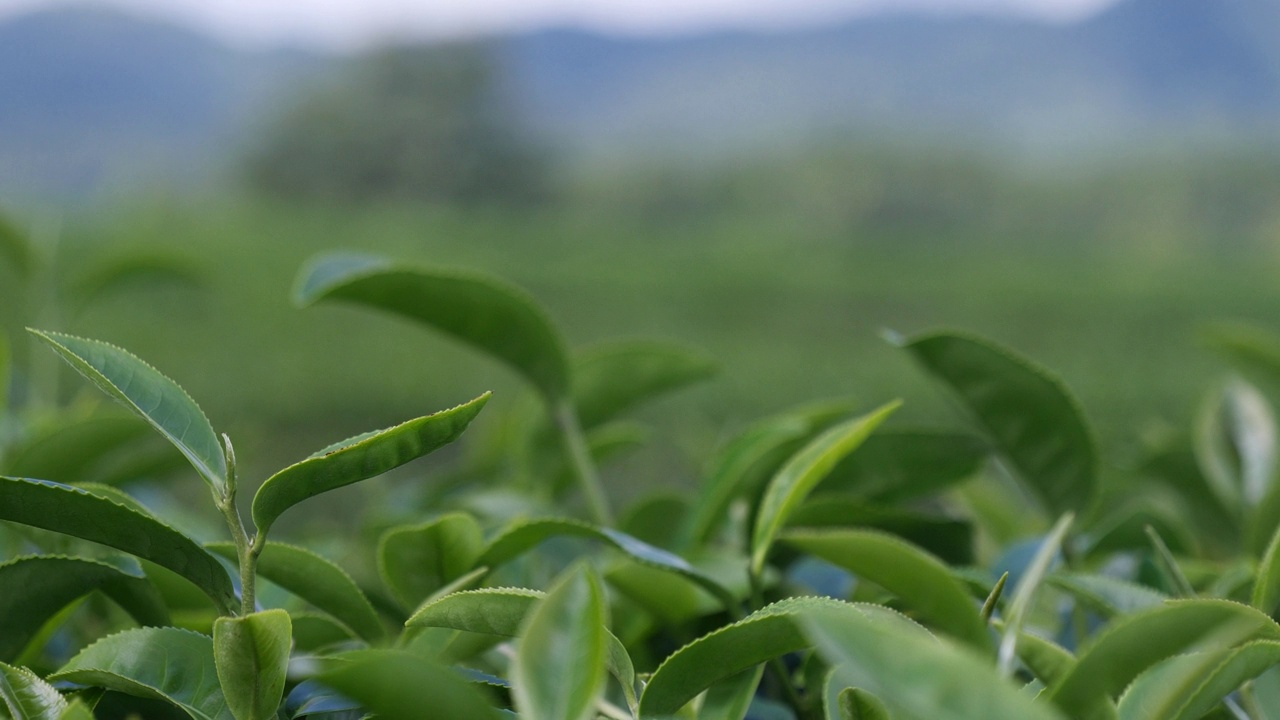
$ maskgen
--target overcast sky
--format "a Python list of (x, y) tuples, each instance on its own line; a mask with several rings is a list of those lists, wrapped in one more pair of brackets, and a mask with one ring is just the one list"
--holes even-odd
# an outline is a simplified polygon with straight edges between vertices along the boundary
[[(1116, 0), (97, 0), (202, 27), (235, 42), (255, 45), (280, 43), (352, 47), (383, 38), (401, 36), (431, 37), (497, 33), (557, 25), (571, 25), (629, 34), (679, 33), (715, 28), (773, 28), (829, 22), (892, 9), (924, 9), (936, 12), (1000, 12), (1064, 21), (1090, 14)], [(54, 5), (63, 0), (0, 0), (0, 18), (36, 8)]]

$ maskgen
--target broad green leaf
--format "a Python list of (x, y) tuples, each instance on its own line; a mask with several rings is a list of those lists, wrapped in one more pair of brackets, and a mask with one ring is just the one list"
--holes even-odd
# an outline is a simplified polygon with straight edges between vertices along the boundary
[(587, 565), (579, 565), (567, 570), (523, 623), (512, 669), (513, 695), (518, 713), (529, 720), (588, 720), (595, 717), (595, 707), (604, 690), (607, 649), (607, 608), (603, 589), (594, 572)]
[(28, 279), (35, 270), (36, 262), (36, 250), (30, 238), (24, 233), (7, 217), (0, 215), (0, 257), (15, 273), (21, 279)]
[(1274, 615), (1280, 607), (1280, 527), (1277, 528), (1257, 569), (1257, 575), (1252, 595), (1252, 605), (1261, 611), (1269, 615)]
[(845, 492), (883, 503), (895, 503), (939, 492), (971, 477), (980, 470), (989, 451), (985, 443), (970, 435), (920, 431), (880, 431), (870, 436), (859, 449), (838, 464), (823, 483), (820, 493)]
[(910, 339), (903, 346), (926, 370), (950, 386), (1022, 480), (1038, 497), (1051, 515), (1088, 510), (1098, 490), (1098, 459), (1094, 440), (1079, 404), (1059, 378), (1025, 358), (988, 341), (951, 333), (938, 333)]
[(1071, 572), (1057, 572), (1045, 578), (1047, 583), (1068, 593), (1105, 619), (1121, 616), (1160, 605), (1169, 599), (1167, 595), (1147, 586), (1101, 575)]
[(66, 534), (108, 546), (150, 561), (180, 575), (201, 589), (221, 608), (228, 609), (237, 604), (231, 580), (221, 563), (196, 542), (150, 515), (125, 506), (114, 500), (80, 489), (42, 480), (0, 477), (0, 520), (7, 520)]
[(104, 562), (82, 558), (48, 555), (20, 557), (0, 565), (0, 659), (14, 660), (46, 622), (75, 600), (95, 590), (100, 590), (119, 604), (142, 625), (162, 625), (168, 622), (168, 613), (157, 593), (135, 562), (132, 572)]
[(179, 708), (194, 720), (236, 720), (229, 708), (221, 690), (215, 662), (213, 640), (208, 636), (175, 628), (138, 628), (108, 636), (84, 649), (50, 677), (50, 681), (66, 681), (93, 687), (99, 687), (134, 696), (165, 701)]
[(703, 545), (723, 521), (734, 498), (754, 491), (756, 484), (765, 480), (810, 436), (851, 413), (853, 409), (845, 403), (823, 403), (802, 408), (757, 422), (732, 439), (718, 452), (702, 482), (693, 513), (686, 521), (678, 547), (688, 548)]
[(456, 440), (489, 399), (491, 393), (485, 393), (470, 402), (406, 422), (388, 429), (360, 435), (321, 450), (308, 458), (274, 474), (257, 490), (252, 505), (252, 514), (259, 533), (266, 533), (277, 518), (290, 507), (315, 495), (379, 475), (425, 455)]
[(413, 608), (431, 595), (471, 570), (484, 545), (481, 527), (471, 515), (464, 513), (452, 513), (422, 524), (392, 528), (383, 534), (378, 543), (378, 571), (384, 584), (399, 603), (408, 608)]
[(895, 633), (895, 628), (872, 618), (834, 610), (829, 607), (810, 607), (800, 613), (799, 624), (833, 668), (837, 685), (859, 688), (879, 700), (895, 720), (989, 720), (993, 718), (1017, 718), (1021, 720), (1059, 720), (1063, 717), (1050, 706), (1034, 701), (996, 673), (985, 659), (967, 648), (913, 634)]
[(707, 690), (701, 706), (698, 711), (698, 720), (744, 720), (757, 690), (765, 667), (761, 664), (752, 669), (748, 669), (717, 683)]
[(219, 497), (226, 494), (227, 468), (222, 445), (204, 413), (181, 387), (135, 356), (122, 349), (101, 341), (84, 339), (64, 334), (31, 330), (32, 334), (47, 344), (74, 368), (106, 393), (133, 411), (170, 441), (186, 457)]
[(771, 480), (760, 503), (752, 538), (752, 572), (758, 576), (763, 570), (767, 555), (777, 534), (786, 523), (790, 515), (836, 464), (853, 451), (893, 412), (900, 406), (901, 401), (893, 401), (866, 415), (840, 424), (824, 432), (791, 457)]
[(227, 704), (237, 720), (272, 720), (282, 700), (291, 645), (292, 631), (289, 614), (282, 609), (272, 609), (237, 617), (223, 617), (215, 621), (213, 629), (214, 654), (217, 673)]
[[(271, 541), (266, 544), (258, 560), (257, 571), (260, 576), (274, 583), (334, 617), (369, 642), (375, 643), (385, 638), (386, 632), (373, 606), (351, 577), (338, 565), (302, 547)], [(206, 544), (208, 549), (233, 561), (237, 558), (235, 544), (227, 542)]]
[(974, 527), (969, 521), (907, 509), (872, 505), (857, 497), (843, 494), (815, 494), (791, 514), (787, 526), (799, 528), (831, 528), (838, 527), (875, 529), (898, 536), (926, 550), (951, 565), (970, 565), (974, 563)]
[(1195, 720), (1201, 718), (1241, 685), (1280, 663), (1280, 643), (1273, 641), (1253, 641), (1238, 646), (1172, 657), (1156, 665), (1138, 677), (1126, 690), (1119, 703), (1120, 720)]
[(307, 654), (317, 654), (324, 649), (347, 642), (357, 637), (354, 631), (336, 620), (330, 614), (306, 611), (290, 612), (290, 617), (294, 646), (297, 652)]
[(1224, 600), (1195, 599), (1169, 601), (1161, 606), (1122, 617), (1114, 621), (1078, 654), (1077, 662), (1070, 672), (1046, 690), (1047, 697), (1072, 717), (1087, 720), (1095, 716), (1091, 711), (1101, 699), (1116, 697), (1143, 671), (1162, 660), (1192, 649), (1205, 640), (1213, 640), (1216, 633), (1230, 631), (1238, 643), (1253, 640), (1280, 640), (1280, 628), (1270, 618), (1247, 606)]
[(321, 683), (360, 703), (380, 720), (422, 720), (428, 708), (431, 720), (481, 720), (499, 715), (486, 701), (481, 693), (452, 669), (407, 652), (392, 650), (374, 650), (351, 654), (349, 661), (340, 656), (333, 666), (317, 677)]
[[(1018, 657), (1029, 672), (1046, 686), (1052, 685), (1068, 674), (1077, 662), (1071, 652), (1051, 641), (1029, 632), (1023, 632), (1016, 646)], [(1004, 623), (995, 619), (992, 624), (998, 630), (1004, 631)], [(1110, 716), (1115, 716), (1113, 711)]]
[(683, 527), (688, 516), (692, 511), (692, 500), (685, 495), (662, 491), (657, 494), (646, 497), (632, 504), (619, 522), (620, 530), (644, 542), (665, 549), (675, 551), (679, 536), (673, 529)]
[(715, 684), (772, 659), (810, 647), (812, 643), (796, 622), (805, 611), (814, 608), (832, 608), (834, 612), (872, 619), (889, 627), (894, 634), (902, 637), (913, 636), (935, 642), (927, 631), (891, 610), (880, 606), (849, 603), (828, 598), (812, 596), (786, 599), (768, 606), (735, 623), (720, 628), (691, 642), (668, 657), (653, 674), (641, 697), (640, 707), (642, 716), (674, 714), (700, 693)]
[(0, 716), (8, 720), (60, 720), (67, 707), (67, 703), (58, 690), (38, 677), (26, 668), (13, 666), (0, 662)]
[(616, 530), (601, 528), (581, 521), (565, 519), (538, 519), (514, 523), (490, 541), (474, 564), (478, 566), (499, 567), (552, 537), (563, 536), (587, 537), (604, 542), (621, 551), (638, 563), (680, 575), (696, 583), (716, 597), (728, 608), (736, 607), (738, 599), (719, 582), (697, 569), (682, 557), (650, 545)]
[[(407, 627), (433, 627), (508, 637), (518, 637), (524, 620), (546, 595), (537, 591), (515, 588), (497, 588), (457, 592), (424, 604), (406, 623)], [(635, 672), (630, 656), (620, 641), (606, 629), (607, 656), (606, 665), (608, 670), (618, 681), (630, 706), (636, 707)]]
[(944, 563), (920, 549), (889, 535), (874, 530), (790, 530), (779, 537), (780, 541), (850, 571), (898, 596), (924, 620), (985, 654), (993, 654), (994, 648), (987, 627), (973, 598), (952, 575)]
[(590, 429), (610, 420), (651, 398), (709, 378), (716, 373), (716, 364), (710, 358), (673, 344), (653, 341), (623, 341), (605, 344), (585, 350), (574, 362), (572, 372), (572, 396), (583, 429)]
[(839, 693), (837, 700), (840, 720), (891, 720), (889, 713), (878, 699), (865, 691), (854, 688), (846, 688)]
[(1154, 559), (1159, 570), (1165, 579), (1167, 586), (1174, 595), (1184, 598), (1195, 597), (1196, 593), (1169, 548), (1154, 527), (1147, 526), (1144, 530), (1150, 541), (1154, 554)]
[(1063, 543), (1074, 519), (1074, 514), (1069, 512), (1063, 515), (1042, 542), (1034, 557), (1023, 572), (1014, 590), (1013, 596), (1005, 616), (1005, 628), (998, 648), (998, 667), (1002, 675), (1008, 675), (1011, 671), (1017, 643), (1021, 639), (1023, 626), (1030, 611), (1032, 603), (1041, 583), (1060, 554)]
[(567, 397), (570, 390), (569, 361), (562, 338), (543, 309), (526, 293), (501, 281), (478, 274), (401, 267), (381, 258), (349, 254), (332, 254), (313, 259), (300, 274), (293, 293), (296, 303), (306, 306), (322, 300), (337, 300), (375, 308), (421, 322), (486, 352), (521, 372), (552, 404)]
[[(679, 575), (621, 558), (617, 562), (611, 563), (604, 572), (604, 578), (610, 587), (616, 589), (638, 606), (665, 624), (676, 626), (696, 618), (715, 614), (725, 610), (723, 600), (709, 593), (700, 586)], [(729, 589), (738, 597), (745, 598), (749, 593), (749, 588)]]
[(1223, 504), (1239, 512), (1257, 506), (1273, 487), (1277, 463), (1277, 430), (1274, 415), (1264, 396), (1255, 388), (1242, 380), (1233, 379), (1212, 394), (1203, 407), (1197, 426), (1195, 450), (1202, 473)]

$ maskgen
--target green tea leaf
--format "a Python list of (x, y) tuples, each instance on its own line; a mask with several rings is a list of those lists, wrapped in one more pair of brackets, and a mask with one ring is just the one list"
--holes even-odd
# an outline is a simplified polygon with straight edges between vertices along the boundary
[(317, 677), (323, 684), (358, 702), (381, 720), (421, 720), (429, 707), (431, 720), (481, 720), (498, 717), (498, 713), (485, 700), (480, 692), (453, 670), (408, 652), (393, 650), (371, 650), (340, 657), (333, 667)]
[(570, 389), (569, 361), (563, 341), (544, 310), (525, 292), (498, 280), (477, 274), (401, 267), (381, 258), (348, 254), (332, 254), (313, 259), (300, 274), (293, 293), (296, 303), (306, 306), (322, 300), (337, 300), (375, 308), (421, 322), (498, 358), (525, 376), (552, 404), (568, 396)]
[(770, 481), (760, 504), (752, 537), (752, 572), (758, 576), (763, 570), (767, 555), (777, 534), (786, 523), (792, 511), (799, 506), (813, 489), (839, 461), (859, 447), (862, 443), (901, 403), (895, 400), (866, 415), (837, 425), (810, 442), (787, 462)]
[(236, 720), (228, 706), (220, 686), (215, 662), (213, 640), (208, 636), (175, 628), (138, 628), (108, 636), (84, 649), (50, 677), (51, 681), (62, 680), (93, 687), (99, 687), (134, 696), (167, 702), (177, 707), (194, 720)]
[(675, 714), (687, 703), (707, 688), (769, 660), (810, 647), (812, 642), (797, 623), (803, 612), (813, 608), (832, 608), (835, 613), (856, 615), (860, 618), (870, 618), (891, 628), (894, 635), (922, 637), (935, 642), (927, 631), (891, 610), (880, 606), (849, 603), (824, 597), (800, 597), (783, 600), (766, 607), (737, 622), (720, 628), (691, 642), (668, 657), (653, 674), (641, 697), (640, 708), (642, 716)]
[(979, 651), (989, 655), (995, 653), (990, 635), (973, 598), (952, 575), (944, 563), (923, 551), (887, 534), (874, 531), (846, 530), (792, 530), (780, 536), (781, 542), (834, 564), (882, 587), (902, 599), (907, 606), (917, 611), (921, 618)]
[(1256, 579), (1252, 595), (1252, 605), (1261, 611), (1269, 615), (1274, 615), (1280, 607), (1280, 527), (1277, 528), (1258, 567)]
[(26, 668), (13, 666), (0, 662), (0, 717), (15, 720), (60, 720), (67, 707), (67, 703), (58, 690), (38, 677)]
[(291, 506), (316, 495), (379, 475), (425, 455), (457, 439), (489, 399), (491, 393), (485, 393), (470, 402), (406, 422), (388, 429), (357, 436), (324, 449), (301, 461), (274, 474), (257, 490), (252, 505), (252, 515), (259, 533), (266, 533), (277, 518)]
[(0, 564), (0, 659), (12, 660), (17, 658), (44, 624), (73, 601), (95, 590), (100, 590), (113, 599), (143, 625), (163, 625), (169, 621), (168, 613), (159, 595), (134, 561), (134, 573), (116, 566), (91, 559), (49, 555), (22, 557)]
[(166, 438), (186, 457), (219, 497), (226, 495), (227, 468), (222, 445), (204, 413), (181, 387), (135, 356), (122, 349), (100, 341), (84, 339), (64, 334), (31, 330), (32, 334), (47, 344), (74, 368), (106, 393), (137, 414)]
[(1126, 615), (1163, 604), (1169, 596), (1149, 587), (1106, 576), (1086, 573), (1056, 572), (1045, 579), (1047, 583), (1066, 592), (1097, 613), (1105, 619)]
[[(370, 643), (377, 643), (386, 637), (386, 631), (371, 603), (349, 575), (338, 565), (304, 548), (272, 541), (266, 544), (259, 558), (257, 568), (258, 574), (334, 617)], [(207, 543), (208, 549), (233, 561), (238, 557), (234, 543)]]
[(1239, 642), (1251, 640), (1280, 640), (1280, 628), (1270, 618), (1247, 606), (1223, 600), (1196, 599), (1169, 601), (1161, 606), (1122, 617), (1114, 621), (1092, 642), (1082, 649), (1072, 670), (1046, 691), (1047, 697), (1072, 717), (1087, 720), (1099, 700), (1118, 696), (1133, 679), (1154, 664), (1187, 650), (1223, 631), (1231, 631)]
[(872, 618), (852, 613), (835, 611), (829, 607), (810, 607), (800, 613), (799, 623), (821, 653), (833, 666), (836, 685), (859, 688), (877, 698), (896, 720), (989, 720), (993, 718), (1017, 718), (1021, 720), (1059, 720), (1063, 717), (1050, 706), (1035, 702), (997, 674), (983, 657), (964, 647), (918, 635), (895, 632), (895, 628)]
[(228, 609), (237, 604), (231, 580), (221, 563), (196, 542), (150, 515), (127, 507), (112, 499), (80, 489), (42, 480), (0, 477), (0, 520), (6, 520), (54, 531), (105, 545), (153, 562), (180, 575), (201, 589), (221, 608)]
[(273, 720), (282, 699), (290, 653), (292, 630), (288, 613), (280, 609), (273, 609), (236, 617), (222, 617), (215, 621), (213, 629), (214, 654), (217, 673), (227, 704), (237, 720)]
[(36, 433), (11, 449), (6, 461), (6, 472), (15, 476), (54, 479), (65, 484), (77, 483), (95, 480), (95, 472), (111, 453), (130, 446), (151, 432), (146, 423), (134, 417), (93, 417), (71, 420)]
[(1097, 455), (1094, 441), (1079, 404), (1059, 378), (1021, 356), (988, 341), (951, 333), (938, 333), (910, 339), (903, 345), (930, 373), (949, 385), (1029, 489), (1037, 495), (1049, 513), (1056, 516), (1068, 511), (1087, 511), (1098, 490)]
[(723, 521), (734, 498), (754, 491), (757, 483), (766, 479), (811, 436), (850, 414), (853, 409), (845, 403), (822, 403), (797, 409), (753, 424), (733, 439), (718, 452), (702, 482), (698, 499), (693, 506), (693, 514), (687, 519), (678, 547), (689, 548), (704, 544)]
[(57, 720), (95, 720), (93, 713), (87, 704), (77, 697), (69, 703)]
[(512, 668), (513, 695), (518, 713), (530, 720), (588, 720), (595, 717), (595, 708), (604, 688), (607, 653), (607, 619), (604, 592), (594, 572), (587, 565), (578, 565), (565, 572), (525, 621), (520, 632), (521, 639)]
[(384, 584), (399, 603), (408, 608), (413, 608), (431, 595), (471, 570), (483, 547), (483, 535), (480, 526), (471, 515), (464, 513), (451, 513), (422, 524), (392, 528), (383, 534), (378, 543), (378, 571)]
[(709, 378), (716, 373), (716, 364), (710, 358), (673, 344), (651, 341), (624, 341), (605, 344), (585, 350), (572, 365), (572, 396), (582, 426), (585, 430), (601, 425), (647, 400)]
[(859, 495), (877, 502), (891, 504), (942, 491), (971, 477), (980, 470), (990, 451), (984, 442), (970, 435), (952, 433), (917, 431), (881, 431), (870, 436), (857, 451), (838, 463), (823, 483), (820, 493), (841, 492)]
[(650, 545), (619, 531), (595, 526), (582, 521), (554, 518), (520, 521), (512, 524), (491, 540), (474, 564), (478, 566), (499, 567), (552, 537), (565, 536), (586, 537), (604, 542), (621, 551), (636, 562), (682, 576), (694, 582), (717, 598), (728, 608), (735, 607), (739, 600), (720, 583), (696, 568), (680, 556)]
[(1195, 720), (1201, 718), (1241, 685), (1280, 663), (1280, 643), (1272, 641), (1254, 641), (1238, 646), (1172, 657), (1156, 665), (1135, 680), (1120, 699), (1119, 709), (1121, 720)]
[(303, 654), (320, 654), (324, 649), (344, 643), (357, 637), (355, 632), (326, 613), (303, 611), (289, 613), (295, 650)]
[[(509, 637), (517, 637), (527, 616), (546, 595), (537, 591), (515, 588), (495, 588), (457, 592), (424, 604), (406, 623), (406, 627), (432, 627)], [(630, 656), (620, 641), (606, 629), (607, 658), (606, 667), (619, 683), (628, 702), (633, 709), (636, 705), (635, 672)]]
[(839, 693), (837, 700), (840, 720), (891, 720), (889, 713), (881, 702), (872, 695), (864, 691), (854, 688), (846, 688)]
[(697, 716), (699, 720), (744, 720), (758, 688), (764, 669), (764, 665), (759, 665), (752, 669), (746, 670), (717, 683), (707, 690)]
[(974, 563), (974, 528), (972, 523), (964, 520), (907, 509), (873, 505), (855, 496), (822, 493), (814, 495), (792, 513), (787, 527), (804, 528), (865, 528), (879, 530), (902, 538), (937, 556), (950, 565), (970, 565)]

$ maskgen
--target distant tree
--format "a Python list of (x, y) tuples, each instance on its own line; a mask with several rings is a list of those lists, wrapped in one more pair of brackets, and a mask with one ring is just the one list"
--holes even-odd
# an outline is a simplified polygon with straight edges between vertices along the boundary
[(387, 49), (354, 61), (326, 84), (311, 91), (274, 123), (247, 162), (251, 182), (261, 191), (284, 197), (361, 201), (391, 199), (456, 202), (537, 200), (547, 193), (547, 156), (532, 144), (499, 92), (491, 53), (479, 45), (449, 44)]

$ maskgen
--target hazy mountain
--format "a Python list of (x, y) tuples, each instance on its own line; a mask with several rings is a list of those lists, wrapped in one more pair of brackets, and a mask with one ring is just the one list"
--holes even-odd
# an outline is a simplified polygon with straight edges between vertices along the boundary
[[(587, 151), (634, 152), (655, 148), (731, 150), (774, 146), (823, 133), (855, 129), (998, 142), (1043, 151), (1097, 147), (1153, 138), (1275, 136), (1280, 123), (1280, 4), (1272, 0), (1129, 0), (1073, 26), (989, 17), (880, 16), (827, 28), (779, 33), (720, 33), (663, 39), (628, 39), (560, 29), (493, 40), (513, 104), (535, 128), (563, 147)], [(279, 103), (341, 60), (301, 51), (249, 52), (234, 50), (194, 31), (100, 9), (72, 8), (25, 15), (0, 24), (0, 190), (11, 195), (106, 190), (144, 178), (197, 182), (224, 165)]]

